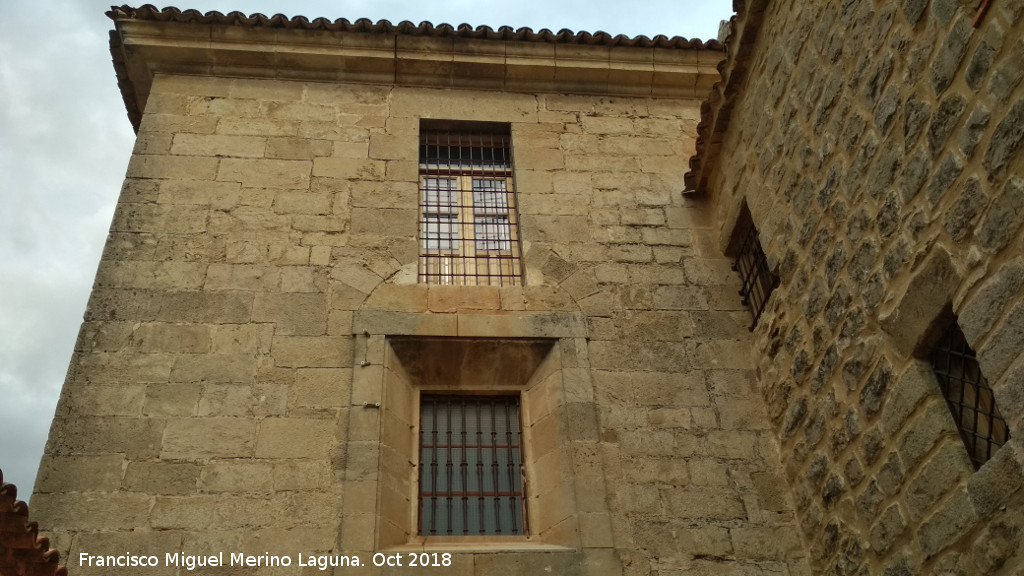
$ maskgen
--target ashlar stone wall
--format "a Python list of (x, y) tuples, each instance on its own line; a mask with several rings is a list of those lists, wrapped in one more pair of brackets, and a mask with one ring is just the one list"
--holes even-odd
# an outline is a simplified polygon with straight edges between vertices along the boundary
[[(712, 185), (720, 243), (725, 246), (743, 199), (749, 205), (772, 266), (782, 279), (755, 331), (759, 386), (764, 396), (815, 574), (1017, 574), (1024, 569), (1024, 495), (1021, 469), (1024, 458), (1024, 232), (1024, 2), (986, 1), (987, 12), (977, 14), (976, 3), (945, 0), (893, 2), (805, 2), (781, 0), (751, 3), (738, 29), (761, 29), (749, 50), (745, 82), (728, 88), (736, 97)], [(973, 470), (923, 351), (945, 309), (954, 312), (1010, 426), (1011, 441), (977, 472)]]
[[(627, 574), (808, 573), (773, 434), (756, 389), (746, 315), (737, 296), (738, 280), (719, 250), (707, 202), (684, 201), (680, 191), (698, 115), (696, 101), (449, 90), (157, 74), (152, 85), (139, 135), (33, 497), (36, 516), (64, 553), (154, 553), (303, 553), (368, 554), (408, 539), (408, 449), (399, 438), (414, 424), (415, 354), (431, 338), (544, 341), (545, 359), (525, 384), (534, 485), (558, 488), (531, 492), (541, 540), (502, 546), (479, 541), (456, 552), (449, 574)], [(510, 122), (526, 274), (524, 286), (502, 288), (417, 285), (417, 151), (420, 118)], [(294, 569), (246, 569), (246, 574), (292, 574)], [(74, 568), (81, 575), (104, 573), (104, 569)], [(147, 575), (185, 573), (159, 567)]]

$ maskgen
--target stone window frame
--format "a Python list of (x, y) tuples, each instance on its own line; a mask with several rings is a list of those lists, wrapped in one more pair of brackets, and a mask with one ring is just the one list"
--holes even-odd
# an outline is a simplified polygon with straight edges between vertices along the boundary
[[(879, 316), (880, 327), (887, 334), (898, 353), (923, 367), (931, 381), (929, 393), (942, 400), (948, 407), (948, 400), (929, 357), (936, 345), (952, 325), (959, 327), (959, 319), (953, 308), (953, 297), (963, 280), (953, 264), (948, 251), (937, 244), (914, 271), (904, 292), (894, 303), (889, 310)], [(976, 465), (964, 443), (964, 454), (963, 465), (971, 472), (977, 472), (985, 468), (984, 464)], [(948, 424), (950, 432), (955, 432), (963, 443), (963, 437), (954, 410), (950, 406)], [(994, 451), (988, 462), (995, 460), (1000, 452)], [(974, 348), (965, 334), (964, 339), (967, 346)]]
[[(523, 284), (522, 248), (520, 241), (517, 193), (513, 176), (511, 123), (457, 121), (420, 119), (418, 166), (418, 281), (426, 284), (515, 286)], [(431, 149), (436, 149), (437, 161), (432, 161)]]
[[(574, 476), (569, 456), (563, 449), (567, 422), (558, 422), (554, 415), (561, 379), (558, 339), (510, 338), (455, 338), (388, 336), (385, 340), (384, 378), (380, 411), (381, 441), (376, 549), (387, 550), (427, 549), (469, 551), (550, 550), (556, 551), (578, 549), (578, 527), (574, 512), (566, 503), (574, 503)], [(523, 432), (523, 452), (528, 529), (523, 536), (424, 536), (417, 533), (417, 510), (420, 397), (424, 394), (456, 393), (494, 395), (520, 394)], [(488, 359), (486, 350), (475, 350), (482, 363), (503, 365), (489, 372), (500, 375), (518, 361), (515, 349), (524, 346), (539, 346), (547, 349), (543, 359), (530, 374), (521, 374), (518, 382), (510, 382), (503, 376), (487, 381), (486, 377), (467, 384), (464, 380), (483, 375), (470, 364), (456, 380), (438, 381), (431, 377), (426, 381), (408, 370), (410, 356), (436, 357), (438, 347), (466, 350), (476, 345), (493, 348)], [(423, 353), (395, 350), (403, 344), (424, 349)], [(468, 356), (456, 349), (454, 355)]]
[[(526, 395), (527, 431), (535, 437), (526, 440), (528, 462), (546, 456), (545, 466), (528, 468), (527, 488), (531, 506), (531, 536), (508, 541), (493, 537), (463, 538), (451, 543), (435, 539), (428, 543), (430, 551), (464, 553), (536, 552), (570, 554), (613, 547), (610, 506), (605, 495), (606, 491), (596, 421), (597, 414), (590, 375), (586, 321), (580, 312), (556, 311), (532, 311), (511, 316), (505, 313), (425, 314), (368, 308), (354, 312), (353, 322), (353, 368), (350, 406), (339, 421), (343, 449), (337, 454), (337, 471), (343, 496), (338, 547), (354, 552), (407, 551), (425, 550), (425, 545), (411, 538), (413, 530), (396, 530), (382, 519), (388, 514), (412, 522), (412, 464), (407, 460), (386, 457), (388, 449), (383, 442), (385, 434), (406, 438), (409, 454), (418, 441), (409, 422), (391, 417), (390, 410), (401, 409), (414, 414), (412, 387), (407, 386), (387, 391), (386, 380), (395, 378), (403, 369), (390, 343), (401, 338), (456, 338), (498, 341), (544, 340), (553, 343), (545, 363), (533, 374), (548, 373), (548, 385)], [(434, 287), (429, 289), (471, 294), (473, 287)], [(538, 518), (538, 514), (557, 515), (565, 520), (555, 523)], [(391, 394), (409, 390), (406, 400), (395, 402)], [(550, 488), (544, 501), (537, 487)], [(427, 285), (416, 284), (410, 290), (427, 290)]]

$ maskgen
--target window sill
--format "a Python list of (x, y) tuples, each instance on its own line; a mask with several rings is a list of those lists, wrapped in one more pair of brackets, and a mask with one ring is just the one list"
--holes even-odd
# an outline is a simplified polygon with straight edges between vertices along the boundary
[(574, 548), (564, 546), (549, 544), (520, 537), (455, 536), (447, 537), (418, 537), (406, 544), (389, 547), (382, 552), (401, 552), (442, 551), (457, 553), (497, 553), (520, 552), (577, 552)]

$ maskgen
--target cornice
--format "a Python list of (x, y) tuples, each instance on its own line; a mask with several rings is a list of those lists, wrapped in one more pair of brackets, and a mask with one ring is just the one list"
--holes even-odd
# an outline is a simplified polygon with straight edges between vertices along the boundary
[(380, 23), (316, 20), (310, 22), (304, 18), (228, 15), (146, 7), (135, 9), (123, 7), (107, 12), (116, 25), (111, 34), (111, 49), (118, 80), (131, 121), (137, 129), (155, 75), (160, 73), (487, 90), (669, 98), (704, 99), (719, 75), (715, 67), (723, 56), (716, 42), (637, 38), (580, 33), (501, 29), (422, 25)]

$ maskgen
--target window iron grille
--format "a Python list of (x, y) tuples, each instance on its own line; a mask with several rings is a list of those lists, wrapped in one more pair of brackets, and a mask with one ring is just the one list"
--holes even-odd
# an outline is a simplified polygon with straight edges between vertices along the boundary
[(526, 531), (526, 512), (522, 468), (523, 462), (520, 400), (518, 396), (470, 396), (422, 395), (420, 403), (420, 444), (418, 506), (418, 531), (421, 536), (495, 536), (524, 535)]
[(970, 458), (976, 469), (990, 459), (997, 449), (1009, 440), (1009, 432), (1005, 419), (1001, 416), (992, 391), (980, 369), (975, 353), (968, 344), (960, 327), (954, 322), (933, 349), (929, 358), (944, 396), (950, 409)]
[(461, 285), (521, 285), (520, 245), (512, 171), (510, 138), (507, 132), (476, 133), (426, 130), (421, 132), (419, 159), (420, 188), (419, 223), (419, 280), (426, 283)]
[(742, 283), (739, 293), (743, 302), (747, 307), (752, 316), (751, 331), (755, 327), (763, 311), (772, 292), (778, 284), (778, 279), (769, 267), (766, 257), (760, 243), (758, 232), (752, 221), (748, 208), (744, 204), (738, 226), (742, 232), (740, 247), (733, 269), (739, 273)]

